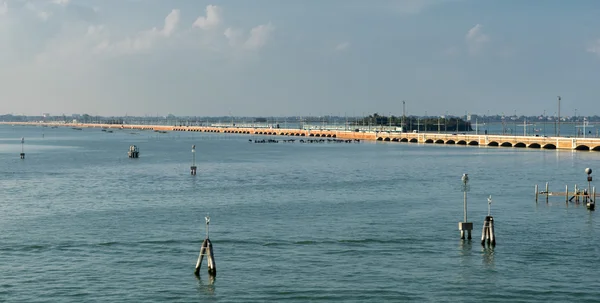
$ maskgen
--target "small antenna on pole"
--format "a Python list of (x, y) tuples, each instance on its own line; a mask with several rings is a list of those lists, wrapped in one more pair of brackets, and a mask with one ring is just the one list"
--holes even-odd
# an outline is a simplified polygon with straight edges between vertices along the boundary
[(208, 240), (209, 236), (209, 231), (210, 217), (208, 213), (207, 214), (205, 218), (206, 224), (206, 234), (207, 232), (206, 237)]

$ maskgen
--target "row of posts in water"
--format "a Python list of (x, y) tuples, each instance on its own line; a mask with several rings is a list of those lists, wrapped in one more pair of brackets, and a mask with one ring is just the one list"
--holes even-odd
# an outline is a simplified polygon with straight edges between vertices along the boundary
[[(574, 200), (575, 203), (584, 203), (589, 210), (595, 210), (596, 188), (591, 186), (592, 178), (592, 168), (586, 168), (585, 171), (587, 175), (588, 188), (583, 190), (576, 185), (573, 192), (569, 192), (568, 186), (565, 187), (565, 192), (549, 192), (549, 183), (546, 183), (545, 191), (539, 191), (537, 183), (535, 186), (535, 201), (538, 202), (539, 196), (541, 194), (546, 196), (546, 201), (548, 204), (549, 196), (565, 196), (565, 202), (567, 203)], [(492, 197), (489, 195), (488, 202), (488, 213), (484, 220), (481, 239), (481, 245), (487, 244), (495, 247), (496, 239), (494, 229), (494, 219), (491, 215), (491, 209)], [(463, 174), (462, 178), (464, 197), (463, 208), (464, 206), (464, 216), (463, 221), (458, 224), (461, 239), (471, 239), (471, 232), (473, 228), (473, 223), (467, 221), (467, 193), (469, 189), (468, 183), (469, 179), (468, 174)]]
[(565, 192), (551, 192), (549, 189), (549, 184), (547, 181), (545, 185), (545, 190), (541, 191), (540, 192), (537, 183), (535, 186), (535, 198), (536, 204), (539, 199), (539, 195), (545, 195), (546, 204), (549, 200), (549, 196), (565, 196), (565, 203), (573, 202), (577, 204), (581, 203), (585, 204), (587, 209), (591, 210), (595, 210), (595, 205), (596, 191), (595, 187), (590, 186), (593, 179), (591, 175), (593, 170), (590, 168), (586, 168), (585, 172), (587, 176), (588, 187), (581, 189), (576, 183), (574, 186), (574, 190), (570, 193), (568, 185), (565, 185)]

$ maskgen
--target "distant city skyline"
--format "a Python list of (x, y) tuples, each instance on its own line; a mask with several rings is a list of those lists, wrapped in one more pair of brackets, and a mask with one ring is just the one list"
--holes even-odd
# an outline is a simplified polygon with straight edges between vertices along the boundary
[(356, 0), (306, 1), (100, 0), (0, 0), (0, 114), (39, 116), (45, 113), (55, 116), (87, 113), (92, 116), (257, 116), (360, 116), (372, 114), (402, 116), (404, 100), (407, 115), (419, 116), (504, 114), (508, 116), (557, 116), (558, 99), (561, 95), (561, 117), (600, 115), (600, 90), (596, 89), (600, 72), (600, 2), (592, 0), (567, 1), (555, 0), (489, 0), (398, 0), (362, 1)]

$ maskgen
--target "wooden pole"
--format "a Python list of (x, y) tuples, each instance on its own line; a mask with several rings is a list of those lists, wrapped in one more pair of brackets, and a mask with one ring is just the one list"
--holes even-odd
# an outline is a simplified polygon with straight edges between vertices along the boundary
[(202, 244), (200, 252), (195, 269), (195, 270), (194, 274), (198, 276), (203, 258), (206, 252), (207, 247), (207, 243), (208, 239), (205, 239)]
[(546, 182), (546, 190), (545, 188), (546, 196), (546, 203), (548, 203), (549, 195), (549, 184), (550, 183)]
[(490, 237), (491, 245), (494, 246), (495, 246), (496, 242), (494, 230), (494, 222), (493, 217), (490, 217), (489, 227)]
[(535, 201), (537, 204), (538, 200), (538, 194), (539, 194), (538, 190), (538, 186), (536, 183), (535, 188)]
[(565, 197), (565, 202), (568, 203), (569, 199), (568, 189), (568, 185), (565, 185), (565, 195), (566, 199)]

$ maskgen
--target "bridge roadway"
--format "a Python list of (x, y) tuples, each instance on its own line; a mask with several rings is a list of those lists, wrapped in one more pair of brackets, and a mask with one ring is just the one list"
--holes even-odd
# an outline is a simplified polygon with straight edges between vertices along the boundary
[(258, 128), (246, 127), (224, 127), (202, 126), (176, 126), (152, 125), (93, 124), (69, 123), (63, 124), (41, 123), (15, 123), (6, 122), (2, 124), (52, 125), (74, 127), (129, 129), (161, 131), (183, 131), (255, 135), (309, 137), (370, 140), (374, 141), (419, 143), (428, 144), (451, 144), (471, 146), (488, 146), (545, 149), (577, 150), (582, 151), (600, 151), (600, 138), (582, 138), (560, 137), (491, 135), (471, 134), (419, 133), (384, 132), (376, 131), (362, 131), (358, 132), (341, 130), (297, 129)]

